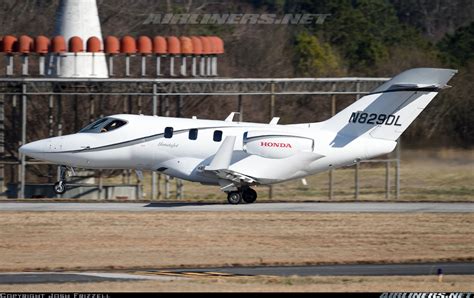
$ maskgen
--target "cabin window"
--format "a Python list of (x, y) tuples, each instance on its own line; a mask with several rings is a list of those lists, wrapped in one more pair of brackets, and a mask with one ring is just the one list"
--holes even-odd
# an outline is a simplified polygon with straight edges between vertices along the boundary
[(215, 132), (214, 130), (213, 139), (216, 142), (220, 142), (222, 139), (222, 131), (218, 130), (216, 130)]
[(166, 127), (164, 133), (164, 137), (167, 138), (172, 138), (173, 134), (173, 128), (171, 127)]
[(189, 132), (189, 136), (188, 136), (190, 140), (196, 140), (198, 135), (198, 129), (190, 129)]

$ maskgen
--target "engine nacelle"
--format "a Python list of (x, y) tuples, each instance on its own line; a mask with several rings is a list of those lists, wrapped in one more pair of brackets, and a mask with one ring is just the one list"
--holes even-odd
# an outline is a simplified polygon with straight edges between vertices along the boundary
[(265, 158), (278, 159), (289, 157), (301, 152), (312, 152), (314, 147), (314, 140), (310, 138), (288, 134), (280, 132), (258, 131), (250, 131), (245, 133), (243, 141), (243, 148), (246, 153), (260, 156)]

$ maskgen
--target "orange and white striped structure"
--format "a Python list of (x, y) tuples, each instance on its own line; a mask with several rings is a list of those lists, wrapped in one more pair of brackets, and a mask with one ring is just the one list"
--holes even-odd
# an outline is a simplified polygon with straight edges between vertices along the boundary
[(58, 51), (50, 54), (48, 64), (47, 75), (54, 77), (89, 77), (104, 78), (108, 77), (108, 71), (106, 61), (106, 57), (103, 51), (103, 46), (101, 29), (96, 0), (61, 0), (56, 19), (56, 36), (62, 36), (67, 43), (65, 44), (64, 51)]

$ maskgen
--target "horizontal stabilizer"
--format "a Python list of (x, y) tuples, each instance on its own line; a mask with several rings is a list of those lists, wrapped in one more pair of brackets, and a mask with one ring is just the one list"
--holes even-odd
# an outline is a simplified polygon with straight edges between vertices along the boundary
[(417, 89), (434, 89), (426, 91), (437, 91), (446, 87), (449, 80), (456, 74), (457, 70), (451, 69), (423, 68), (416, 68), (414, 69), (410, 69), (401, 73), (372, 91), (372, 93), (377, 93), (389, 91), (414, 91)]

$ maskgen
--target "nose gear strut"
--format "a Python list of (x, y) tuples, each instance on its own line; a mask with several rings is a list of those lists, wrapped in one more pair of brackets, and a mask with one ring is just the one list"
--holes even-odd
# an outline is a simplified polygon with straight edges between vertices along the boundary
[(66, 191), (66, 175), (68, 170), (66, 166), (59, 166), (59, 178), (60, 180), (54, 184), (54, 192), (57, 194), (64, 194)]

